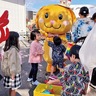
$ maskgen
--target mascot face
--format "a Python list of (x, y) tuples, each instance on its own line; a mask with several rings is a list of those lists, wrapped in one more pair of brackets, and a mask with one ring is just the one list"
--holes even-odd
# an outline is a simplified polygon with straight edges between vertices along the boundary
[(63, 34), (68, 32), (71, 28), (76, 19), (74, 14), (72, 10), (63, 6), (58, 5), (54, 4), (55, 5), (50, 5), (42, 7), (38, 12), (36, 18), (36, 22), (37, 28), (38, 28), (48, 33), (57, 34)]

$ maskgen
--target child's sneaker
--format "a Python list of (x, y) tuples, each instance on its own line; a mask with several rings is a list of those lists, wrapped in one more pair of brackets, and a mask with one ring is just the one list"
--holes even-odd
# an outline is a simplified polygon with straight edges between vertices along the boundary
[(35, 82), (32, 82), (32, 85), (36, 85), (40, 84), (40, 82), (36, 80)]
[(32, 78), (28, 78), (27, 81), (30, 82), (34, 79)]

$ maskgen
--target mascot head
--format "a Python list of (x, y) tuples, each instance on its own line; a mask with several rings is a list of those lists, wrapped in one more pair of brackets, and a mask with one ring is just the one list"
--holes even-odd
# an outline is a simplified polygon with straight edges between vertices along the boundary
[(71, 28), (73, 24), (76, 20), (76, 18), (73, 12), (70, 8), (57, 4), (52, 4), (54, 5), (50, 5), (42, 7), (38, 12), (36, 18), (36, 22), (37, 28), (42, 29), (40, 30), (47, 32), (45, 33), (59, 34), (61, 35), (67, 33)]

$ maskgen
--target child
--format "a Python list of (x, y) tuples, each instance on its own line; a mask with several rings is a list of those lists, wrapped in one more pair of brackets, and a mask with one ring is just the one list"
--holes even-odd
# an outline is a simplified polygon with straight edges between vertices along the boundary
[(87, 17), (89, 14), (89, 9), (86, 7), (82, 7), (80, 10), (79, 15), (80, 17), (76, 22), (72, 28), (72, 38), (73, 42), (77, 42), (75, 41), (82, 37), (86, 37), (93, 27), (94, 24), (92, 22), (90, 18), (87, 18)]
[(31, 40), (33, 40), (30, 47), (29, 61), (29, 63), (31, 63), (32, 68), (29, 74), (29, 77), (27, 81), (32, 81), (33, 80), (32, 84), (34, 85), (38, 85), (39, 83), (36, 78), (37, 77), (38, 67), (38, 63), (41, 63), (42, 59), (42, 56), (44, 52), (42, 49), (42, 46), (39, 41), (41, 40), (41, 36), (39, 30), (38, 29), (34, 29), (31, 33)]
[(91, 19), (92, 19), (95, 25), (96, 22), (96, 13), (93, 14)]
[(58, 75), (58, 79), (48, 81), (48, 84), (52, 84), (61, 82), (62, 86), (63, 86), (61, 96), (82, 96), (82, 94), (85, 94), (87, 90), (87, 88), (89, 81), (89, 76), (88, 72), (85, 72), (85, 70), (81, 63), (80, 64), (79, 56), (79, 52), (80, 46), (76, 45), (75, 45), (71, 48), (70, 53), (70, 61), (72, 62), (64, 67), (64, 71), (63, 71), (59, 74)]
[(21, 72), (21, 68), (19, 54), (20, 48), (18, 38), (19, 38), (19, 34), (17, 32), (11, 31), (9, 37), (6, 41), (5, 45), (3, 49), (4, 51), (4, 53), (2, 57), (1, 65), (1, 69), (3, 73), (4, 77), (4, 87), (10, 89), (9, 91), (9, 95), (12, 96), (16, 96), (16, 89), (18, 89), (21, 85), (21, 74), (20, 76)]
[(51, 74), (52, 76), (55, 69), (55, 67), (56, 69), (58, 64), (59, 69), (62, 69), (64, 66), (64, 53), (66, 49), (64, 45), (62, 45), (62, 39), (61, 41), (60, 37), (56, 36), (53, 37), (53, 42), (49, 41), (48, 40), (48, 44), (51, 48), (52, 46), (52, 57), (53, 61), (51, 69)]

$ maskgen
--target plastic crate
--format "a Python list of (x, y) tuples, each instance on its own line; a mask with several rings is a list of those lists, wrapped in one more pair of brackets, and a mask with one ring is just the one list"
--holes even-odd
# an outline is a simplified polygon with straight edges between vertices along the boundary
[(60, 93), (61, 95), (62, 86), (51, 85), (53, 90), (54, 90), (54, 94), (49, 94), (41, 93), (46, 90), (50, 90), (50, 85), (46, 84), (39, 84), (34, 91), (33, 95), (34, 94), (33, 96), (61, 96)]

